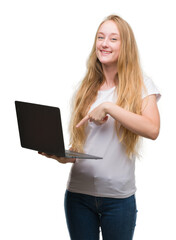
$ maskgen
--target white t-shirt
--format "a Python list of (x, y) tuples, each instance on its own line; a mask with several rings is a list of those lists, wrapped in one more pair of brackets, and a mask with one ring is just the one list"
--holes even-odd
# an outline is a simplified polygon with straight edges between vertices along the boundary
[[(90, 195), (103, 197), (124, 198), (128, 197), (132, 195), (136, 192), (135, 177), (135, 156), (130, 160), (126, 154), (124, 146), (120, 143), (116, 132), (115, 125), (115, 121), (110, 115), (107, 122), (99, 126), (92, 122), (89, 122), (87, 128), (86, 127), (87, 136), (84, 148), (85, 153), (103, 157), (103, 159), (99, 160), (83, 159), (85, 160), (76, 160), (72, 167), (67, 185), (67, 190), (73, 192), (86, 194)], [(111, 102), (116, 103), (117, 99), (117, 91), (116, 86), (112, 88), (107, 90), (99, 91), (96, 100), (91, 107), (90, 111), (100, 104), (104, 102)], [(147, 95), (156, 94), (157, 100), (160, 98), (160, 94), (156, 87), (151, 79), (145, 77), (144, 81), (147, 91), (143, 93), (143, 98), (147, 96)]]

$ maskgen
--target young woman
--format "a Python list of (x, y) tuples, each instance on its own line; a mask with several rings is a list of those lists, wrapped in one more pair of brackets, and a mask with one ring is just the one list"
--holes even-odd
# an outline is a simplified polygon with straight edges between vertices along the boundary
[(151, 80), (143, 75), (140, 66), (137, 47), (133, 33), (129, 24), (120, 17), (115, 15), (111, 15), (104, 20), (100, 25), (97, 31), (94, 44), (88, 62), (86, 75), (81, 84), (76, 94), (74, 104), (72, 117), (70, 125), (71, 139), (71, 148), (74, 150), (91, 154), (103, 157), (103, 160), (81, 160), (52, 157), (62, 163), (71, 162), (75, 162), (72, 166), (65, 196), (65, 209), (67, 222), (71, 240), (99, 240), (99, 229), (102, 231), (103, 240), (132, 240), (136, 221), (136, 215), (137, 211), (136, 207), (135, 194), (136, 189), (135, 182), (135, 161), (138, 151), (137, 145), (140, 136), (155, 140), (158, 136), (160, 127), (160, 119), (157, 104), (160, 95), (157, 89)]

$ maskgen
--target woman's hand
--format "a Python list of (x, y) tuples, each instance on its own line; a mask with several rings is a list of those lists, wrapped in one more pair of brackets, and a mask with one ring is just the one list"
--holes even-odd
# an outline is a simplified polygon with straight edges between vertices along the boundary
[(160, 118), (155, 93), (144, 98), (142, 102), (142, 108), (141, 115), (128, 111), (119, 106), (114, 103), (110, 102), (106, 102), (101, 104), (92, 111), (81, 120), (75, 127), (79, 127), (84, 124), (87, 120), (93, 121), (97, 124), (102, 124), (107, 121), (107, 117), (106, 114), (110, 115), (114, 120), (119, 122), (122, 126), (134, 133), (143, 137), (145, 137), (154, 140), (158, 137), (159, 132), (160, 128)]
[(76, 126), (77, 128), (79, 127), (89, 120), (89, 121), (93, 122), (97, 125), (101, 125), (105, 123), (108, 119), (108, 116), (105, 114), (107, 114), (105, 110), (105, 104), (107, 103), (103, 103), (99, 105), (93, 110), (84, 117)]
[(72, 158), (58, 157), (54, 155), (50, 155), (43, 152), (37, 152), (43, 156), (48, 157), (46, 158), (51, 158), (56, 160), (60, 163), (64, 164), (69, 163), (75, 163), (76, 159), (77, 158)]

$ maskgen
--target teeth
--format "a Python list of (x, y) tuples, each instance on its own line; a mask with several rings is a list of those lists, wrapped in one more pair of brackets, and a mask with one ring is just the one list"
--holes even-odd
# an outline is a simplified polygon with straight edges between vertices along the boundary
[(103, 53), (109, 54), (111, 52), (107, 51), (100, 51)]

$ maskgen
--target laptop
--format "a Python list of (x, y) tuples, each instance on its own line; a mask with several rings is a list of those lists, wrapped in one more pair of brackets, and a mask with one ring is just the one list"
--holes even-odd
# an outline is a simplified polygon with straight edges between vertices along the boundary
[(19, 132), (21, 146), (28, 149), (35, 150), (39, 152), (43, 152), (51, 155), (55, 155), (59, 157), (75, 158), (82, 159), (102, 159), (102, 157), (95, 156), (87, 154), (75, 152), (74, 151), (66, 150), (65, 149), (62, 126), (60, 109), (56, 107), (48, 106), (37, 104), (18, 101), (15, 101), (16, 112)]

